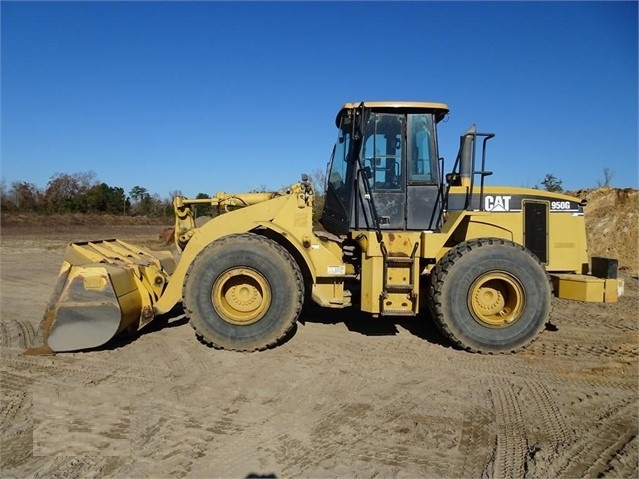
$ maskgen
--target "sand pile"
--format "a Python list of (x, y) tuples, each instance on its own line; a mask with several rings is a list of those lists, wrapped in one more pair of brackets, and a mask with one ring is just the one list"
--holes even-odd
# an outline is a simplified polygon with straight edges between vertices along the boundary
[(619, 259), (619, 267), (628, 269), (633, 272), (639, 272), (638, 255), (638, 245), (639, 241), (638, 230), (639, 217), (638, 190), (628, 188), (624, 189), (605, 187), (592, 190), (582, 190), (568, 194), (589, 200), (584, 210), (589, 252), (589, 256), (603, 256)]

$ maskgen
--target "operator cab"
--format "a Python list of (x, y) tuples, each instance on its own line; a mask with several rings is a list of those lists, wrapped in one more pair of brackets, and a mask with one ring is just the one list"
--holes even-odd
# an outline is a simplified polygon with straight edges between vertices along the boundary
[(364, 102), (357, 104), (345, 104), (337, 116), (338, 136), (328, 170), (325, 206), (322, 216), (322, 224), (330, 233), (345, 234), (353, 230), (436, 230), (441, 223), (441, 184), (436, 126), (448, 113), (448, 106), (440, 103), (412, 102)]

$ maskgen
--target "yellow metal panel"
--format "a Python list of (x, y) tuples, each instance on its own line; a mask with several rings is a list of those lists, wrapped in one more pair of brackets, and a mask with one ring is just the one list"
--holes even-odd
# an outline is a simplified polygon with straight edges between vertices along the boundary
[[(369, 102), (363, 102), (365, 107), (370, 108), (398, 108), (421, 109), (433, 110), (431, 109), (445, 110), (449, 111), (448, 105), (443, 103), (429, 102), (403, 101), (377, 101)], [(343, 105), (342, 109), (351, 109), (359, 107), (361, 103), (347, 103)]]
[(569, 271), (581, 273), (585, 270), (588, 260), (584, 219), (584, 215), (572, 215), (565, 213), (551, 213), (549, 216), (549, 255), (547, 269), (551, 271)]
[[(384, 300), (384, 311), (398, 314), (405, 313), (417, 313), (418, 309), (419, 288), (420, 244), (424, 233), (417, 231), (411, 232), (383, 231), (382, 236), (387, 249), (389, 262), (387, 272), (388, 291)], [(362, 255), (361, 278), (361, 310), (375, 314), (381, 314), (381, 296), (384, 289), (384, 260), (379, 243), (374, 232), (364, 231), (358, 235), (358, 240), (363, 251)], [(412, 291), (400, 290), (411, 284), (411, 278), (413, 286)], [(408, 260), (414, 255), (418, 257), (414, 263)], [(393, 257), (399, 261), (392, 262)]]
[(448, 250), (450, 248), (445, 248), (444, 245), (450, 236), (446, 233), (435, 233), (428, 231), (422, 232), (420, 254), (421, 258), (431, 258), (438, 259), (444, 255)]
[(575, 300), (587, 302), (616, 302), (620, 293), (623, 291), (623, 281), (615, 279), (604, 279), (586, 275), (572, 274), (551, 274), (555, 295), (563, 299)]
[(380, 296), (382, 292), (383, 284), (383, 258), (381, 256), (368, 256), (364, 255), (362, 262), (361, 273), (361, 310), (376, 314), (380, 314)]
[(618, 281), (615, 279), (605, 279), (604, 302), (608, 303), (617, 302), (619, 297), (618, 292)]
[(519, 213), (506, 213), (482, 215), (475, 213), (469, 219), (464, 238), (460, 241), (476, 238), (487, 237), (500, 238), (516, 242), (520, 244), (523, 242), (523, 228), (522, 215)]
[[(363, 102), (365, 107), (375, 109), (396, 109), (400, 112), (403, 110), (413, 111), (434, 112), (436, 117), (437, 122), (441, 121), (449, 111), (449, 106), (443, 103), (429, 102), (397, 101), (375, 101), (373, 102)], [(336, 118), (336, 123), (339, 128), (340, 122), (340, 118), (345, 110), (352, 110), (357, 108), (363, 103), (359, 102), (357, 103), (345, 103)]]
[(323, 307), (338, 308), (346, 307), (351, 305), (351, 296), (345, 294), (344, 285), (343, 281), (336, 278), (318, 278), (316, 283), (312, 285), (311, 295), (314, 302)]

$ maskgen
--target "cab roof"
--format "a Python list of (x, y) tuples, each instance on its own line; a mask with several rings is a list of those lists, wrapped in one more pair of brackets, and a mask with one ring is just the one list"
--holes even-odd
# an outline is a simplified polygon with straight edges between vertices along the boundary
[(339, 112), (336, 119), (336, 123), (339, 128), (340, 119), (344, 111), (354, 109), (358, 107), (363, 103), (365, 107), (378, 111), (402, 113), (403, 112), (407, 113), (430, 112), (435, 114), (437, 122), (441, 121), (449, 112), (449, 108), (447, 104), (434, 102), (397, 101), (396, 101), (366, 101), (357, 103), (345, 103)]

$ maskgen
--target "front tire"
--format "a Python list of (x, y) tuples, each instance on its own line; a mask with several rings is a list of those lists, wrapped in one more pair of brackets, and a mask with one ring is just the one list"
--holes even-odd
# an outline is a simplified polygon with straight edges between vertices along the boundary
[(513, 352), (530, 344), (544, 327), (549, 318), (552, 298), (552, 286), (544, 267), (530, 251), (515, 243), (497, 238), (485, 238), (467, 241), (456, 246), (441, 258), (431, 274), (429, 306), (435, 321), (441, 332), (458, 347), (472, 352), (489, 353)]
[(224, 237), (208, 245), (196, 257), (188, 269), (183, 288), (183, 306), (192, 326), (202, 341), (216, 348), (243, 351), (262, 350), (276, 345), (291, 331), (300, 313), (304, 296), (304, 285), (300, 269), (290, 254), (281, 246), (270, 239), (253, 234), (239, 234)]

